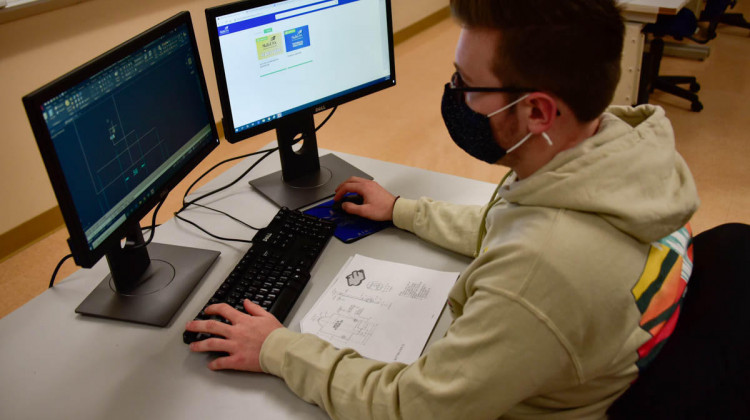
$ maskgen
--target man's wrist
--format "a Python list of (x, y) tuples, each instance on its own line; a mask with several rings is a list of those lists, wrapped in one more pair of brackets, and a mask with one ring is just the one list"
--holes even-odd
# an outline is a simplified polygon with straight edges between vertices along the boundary
[(392, 219), (395, 226), (401, 229), (413, 232), (414, 226), (414, 222), (413, 218), (417, 208), (417, 201), (411, 199), (400, 197), (394, 204)]
[(263, 372), (277, 376), (282, 376), (283, 362), (287, 346), (296, 339), (298, 339), (300, 334), (292, 331), (286, 328), (278, 328), (270, 333), (266, 338), (261, 347), (259, 358), (260, 366)]

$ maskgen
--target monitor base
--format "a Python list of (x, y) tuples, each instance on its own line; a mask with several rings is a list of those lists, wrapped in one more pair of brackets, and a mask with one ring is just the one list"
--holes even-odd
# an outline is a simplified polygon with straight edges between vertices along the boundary
[(308, 175), (285, 182), (281, 171), (250, 181), (251, 185), (269, 199), (281, 207), (285, 207), (296, 210), (330, 197), (334, 195), (336, 187), (345, 181), (351, 176), (356, 176), (368, 179), (374, 178), (331, 153), (320, 157), (320, 170)]
[(155, 243), (151, 243), (147, 248), (151, 263), (141, 277), (139, 285), (127, 293), (116, 292), (110, 273), (76, 309), (76, 313), (92, 316), (163, 327), (168, 324), (217, 258), (221, 252), (216, 251)]

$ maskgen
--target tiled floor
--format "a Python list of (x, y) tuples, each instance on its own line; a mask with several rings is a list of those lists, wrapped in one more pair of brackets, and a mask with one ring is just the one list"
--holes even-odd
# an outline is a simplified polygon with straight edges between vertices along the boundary
[[(505, 172), (504, 168), (486, 165), (458, 152), (444, 129), (439, 109), (443, 86), (452, 72), (453, 51), (459, 30), (453, 22), (447, 20), (396, 46), (397, 87), (342, 106), (317, 136), (321, 147), (496, 183)], [(690, 112), (687, 101), (657, 92), (652, 97), (651, 103), (663, 106), (674, 125), (678, 149), (687, 161), (697, 182), (702, 205), (692, 221), (696, 233), (722, 223), (733, 221), (750, 223), (750, 111), (750, 30), (720, 26), (718, 38), (711, 42), (711, 56), (702, 62), (667, 57), (662, 64), (662, 73), (696, 75), (702, 87), (700, 96), (705, 108), (701, 113)], [(4, 316), (45, 290), (56, 263), (69, 252), (66, 244), (67, 232), (62, 228), (0, 264), (0, 317)], [(160, 212), (161, 221), (167, 219), (177, 209), (184, 190), (197, 175), (224, 158), (254, 151), (275, 139), (271, 132), (233, 145), (223, 143), (192, 176), (176, 189)], [(66, 262), (57, 278), (62, 279), (77, 269), (71, 262)], [(750, 17), (750, 2), (741, 2), (737, 9)]]

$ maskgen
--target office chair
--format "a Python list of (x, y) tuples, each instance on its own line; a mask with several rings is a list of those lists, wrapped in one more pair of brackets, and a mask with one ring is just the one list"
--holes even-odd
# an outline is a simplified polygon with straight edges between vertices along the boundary
[(694, 267), (689, 282), (678, 322), (673, 333), (650, 366), (645, 369), (631, 386), (612, 406), (607, 413), (610, 419), (750, 419), (750, 289), (750, 225), (733, 223), (718, 226), (694, 237)]
[(704, 43), (716, 37), (716, 30), (719, 24), (725, 24), (750, 29), (750, 22), (746, 21), (741, 13), (731, 13), (727, 12), (727, 8), (734, 8), (738, 0), (709, 0), (700, 15), (699, 22), (709, 22), (702, 39), (689, 38), (700, 43)]
[[(730, 13), (723, 11), (719, 17), (717, 21), (718, 21), (713, 27), (713, 32), (715, 33), (716, 26), (720, 23), (743, 28), (750, 29), (750, 22), (747, 21), (741, 13)], [(737, 0), (729, 0), (729, 8), (733, 8), (737, 5)], [(704, 17), (701, 13), (701, 20), (704, 21), (710, 20), (710, 14)], [(709, 25), (709, 34), (712, 29)]]
[[(729, 6), (732, 0), (708, 0), (702, 13), (700, 21), (709, 21), (708, 29), (703, 37), (695, 36), (699, 28), (698, 24), (699, 20), (691, 10), (683, 7), (675, 16), (660, 15), (655, 23), (646, 25), (643, 31), (650, 39), (648, 52), (644, 53), (638, 99), (638, 104), (647, 103), (650, 93), (657, 89), (691, 101), (691, 111), (698, 112), (704, 108), (697, 94), (701, 87), (694, 76), (671, 76), (659, 75), (659, 69), (664, 50), (663, 36), (670, 36), (678, 41), (687, 38), (697, 43), (704, 44), (716, 37), (716, 28), (722, 15)], [(679, 85), (688, 85), (687, 89)]]

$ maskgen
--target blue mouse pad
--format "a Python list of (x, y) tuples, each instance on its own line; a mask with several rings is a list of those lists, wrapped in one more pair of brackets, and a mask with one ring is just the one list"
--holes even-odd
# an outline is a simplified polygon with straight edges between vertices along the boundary
[(304, 213), (310, 215), (323, 219), (332, 221), (337, 225), (334, 236), (345, 243), (350, 243), (394, 225), (389, 221), (375, 221), (349, 214), (344, 211), (333, 208), (334, 200), (330, 200), (310, 209), (304, 211)]

